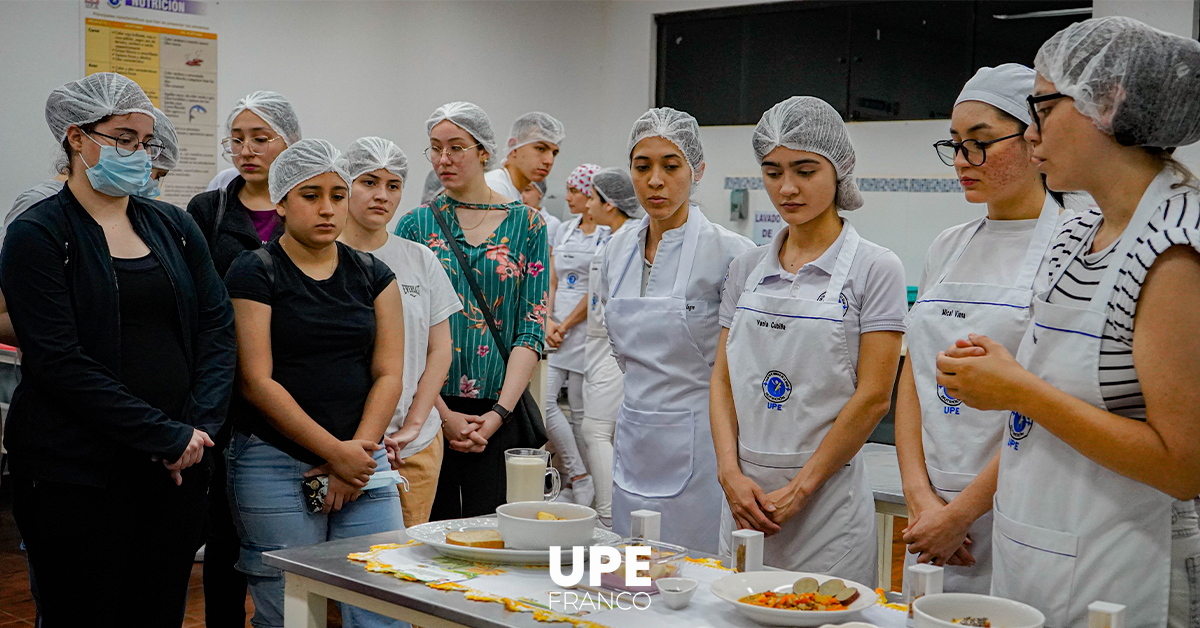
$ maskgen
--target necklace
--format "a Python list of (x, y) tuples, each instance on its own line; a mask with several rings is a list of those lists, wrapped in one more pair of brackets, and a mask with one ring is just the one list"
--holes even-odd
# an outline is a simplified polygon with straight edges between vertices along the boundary
[[(475, 229), (482, 225), (484, 221), (488, 218), (489, 213), (492, 209), (491, 203), (494, 193), (489, 187), (489, 197), (487, 206), (483, 208), (483, 216), (476, 224), (470, 227), (463, 227), (463, 231), (470, 231)], [(479, 209), (478, 206), (473, 206), (468, 209)], [(461, 227), (461, 220), (460, 225)]]

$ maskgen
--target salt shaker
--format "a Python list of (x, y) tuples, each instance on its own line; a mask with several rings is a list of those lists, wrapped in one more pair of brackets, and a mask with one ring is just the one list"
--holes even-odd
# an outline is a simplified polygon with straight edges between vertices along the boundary
[(1126, 606), (1107, 602), (1097, 601), (1088, 606), (1089, 615), (1088, 624), (1088, 628), (1125, 628), (1126, 624)]
[(756, 530), (737, 530), (732, 533), (733, 539), (733, 555), (735, 572), (742, 573), (763, 570), (764, 538), (764, 533)]
[(646, 510), (636, 510), (631, 513), (631, 538), (640, 538), (649, 541), (660, 541), (661, 519), (661, 513), (656, 511)]
[(944, 568), (929, 564), (916, 564), (908, 567), (908, 574), (911, 584), (908, 588), (908, 595), (906, 601), (908, 608), (907, 626), (913, 626), (913, 605), (916, 599), (926, 595), (941, 594), (943, 589)]

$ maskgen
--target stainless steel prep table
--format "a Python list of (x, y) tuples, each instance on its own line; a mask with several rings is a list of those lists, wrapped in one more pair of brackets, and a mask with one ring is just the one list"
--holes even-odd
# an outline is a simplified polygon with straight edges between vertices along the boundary
[(892, 543), (894, 530), (894, 518), (908, 516), (895, 447), (890, 445), (869, 443), (862, 448), (875, 503), (877, 524), (879, 567), (877, 578), (877, 586), (887, 591), (891, 590)]

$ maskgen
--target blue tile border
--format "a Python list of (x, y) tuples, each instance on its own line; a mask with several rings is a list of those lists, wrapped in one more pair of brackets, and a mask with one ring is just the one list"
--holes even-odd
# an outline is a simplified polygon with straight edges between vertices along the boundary
[[(907, 192), (930, 193), (961, 193), (962, 189), (957, 179), (945, 178), (895, 178), (870, 177), (856, 179), (861, 192)], [(726, 177), (724, 188), (730, 190), (740, 189), (755, 190), (764, 189), (761, 177)]]

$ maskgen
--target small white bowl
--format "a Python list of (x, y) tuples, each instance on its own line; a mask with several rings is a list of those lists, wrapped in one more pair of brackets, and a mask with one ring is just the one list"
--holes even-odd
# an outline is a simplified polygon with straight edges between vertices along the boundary
[(924, 596), (913, 602), (914, 628), (962, 628), (951, 621), (954, 619), (969, 617), (986, 617), (993, 626), (1002, 626), (1006, 628), (1044, 628), (1045, 616), (1035, 608), (1016, 601), (984, 595), (963, 593), (944, 593)]
[(655, 582), (662, 599), (668, 607), (674, 610), (679, 610), (688, 606), (698, 584), (697, 580), (683, 577), (658, 578)]
[[(516, 502), (502, 505), (497, 508), (497, 529), (505, 544), (506, 549), (527, 550), (546, 550), (553, 546), (568, 548), (576, 546), (591, 546), (597, 519), (597, 512), (590, 507), (564, 502), (533, 501), (529, 502)], [(547, 512), (566, 520), (537, 520), (537, 512)]]

